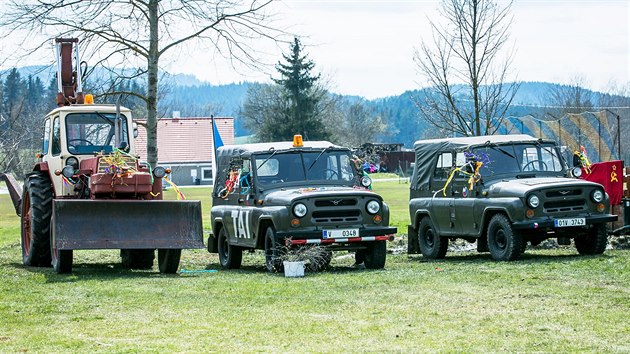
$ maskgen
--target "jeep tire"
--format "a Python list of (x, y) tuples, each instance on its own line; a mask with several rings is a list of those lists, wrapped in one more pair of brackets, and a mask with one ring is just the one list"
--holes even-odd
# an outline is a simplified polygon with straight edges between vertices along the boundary
[(242, 259), (242, 247), (234, 246), (229, 243), (229, 239), (224, 227), (222, 227), (219, 232), (217, 243), (217, 247), (220, 263), (223, 268), (230, 269), (237, 269), (241, 267)]
[(423, 256), (424, 257), (430, 259), (443, 259), (447, 253), (448, 245), (448, 239), (440, 237), (435, 230), (435, 229), (429, 216), (424, 216), (420, 222), (418, 229), (418, 246)]
[(520, 233), (513, 230), (510, 222), (504, 214), (495, 214), (490, 220), (487, 232), (488, 248), (493, 259), (499, 261), (512, 261), (517, 259), (521, 256), (523, 249), (523, 241), (522, 236)]
[(52, 185), (48, 176), (42, 172), (37, 171), (29, 174), (25, 180), (22, 198), (21, 225), (21, 236), (22, 258), (23, 264), (27, 266), (47, 267), (51, 267), (50, 229), (51, 223), (53, 192)]
[(374, 241), (367, 243), (367, 248), (363, 253), (365, 268), (368, 269), (383, 269), (386, 261), (386, 241)]
[(605, 250), (607, 245), (608, 237), (606, 227), (604, 223), (595, 225), (584, 234), (579, 236), (575, 237), (574, 241), (577, 251), (582, 255), (591, 255), (602, 254)]
[(282, 246), (276, 239), (275, 235), (275, 231), (273, 227), (269, 226), (266, 231), (265, 236), (265, 259), (266, 267), (269, 272), (279, 272), (283, 271), (282, 252)]

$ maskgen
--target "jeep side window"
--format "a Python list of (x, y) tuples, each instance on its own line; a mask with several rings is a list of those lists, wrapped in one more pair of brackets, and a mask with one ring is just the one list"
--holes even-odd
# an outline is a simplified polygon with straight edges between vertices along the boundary
[(249, 194), (253, 191), (252, 184), (251, 165), (251, 161), (245, 158), (242, 162), (241, 172), (239, 184), (240, 188), (241, 188), (240, 193), (243, 194)]
[(447, 153), (443, 153), (438, 157), (436, 166), (434, 170), (434, 179), (447, 179), (450, 172), (452, 168), (452, 153), (448, 152)]
[(468, 173), (472, 172), (468, 170), (466, 166), (465, 166), (468, 161), (466, 161), (466, 157), (464, 153), (459, 151), (456, 155), (456, 166), (460, 168), (464, 166), (463, 171), (458, 171), (456, 177), (461, 178), (468, 178), (468, 175), (465, 174), (464, 171)]

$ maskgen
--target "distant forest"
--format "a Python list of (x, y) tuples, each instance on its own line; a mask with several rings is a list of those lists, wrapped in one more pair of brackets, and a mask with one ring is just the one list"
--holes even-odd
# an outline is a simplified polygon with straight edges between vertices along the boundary
[[(172, 117), (175, 111), (183, 118), (189, 117), (230, 116), (235, 118), (235, 133), (236, 137), (250, 135), (239, 116), (249, 87), (253, 84), (247, 82), (222, 85), (213, 85), (201, 82), (191, 75), (164, 75), (160, 94), (159, 109), (160, 117)], [(380, 115), (387, 128), (385, 132), (378, 137), (378, 142), (389, 143), (401, 143), (410, 148), (417, 139), (436, 137), (436, 131), (420, 117), (416, 102), (422, 102), (425, 94), (425, 90), (411, 90), (396, 96), (362, 101), (375, 114)], [(43, 113), (54, 106), (55, 84), (49, 67), (26, 67), (15, 70), (11, 69), (0, 72), (2, 87), (0, 93), (6, 115), (7, 105), (17, 97), (28, 97), (27, 101), (37, 105)], [(563, 85), (539, 82), (523, 82), (508, 112), (508, 116), (517, 117), (530, 115), (538, 119), (548, 118), (549, 109), (542, 107), (549, 104), (550, 93), (562, 89)], [(86, 82), (85, 91), (96, 93), (97, 102), (114, 103), (119, 97), (104, 95), (104, 90), (112, 88), (105, 85), (108, 73), (96, 72)], [(596, 110), (598, 105), (604, 105), (613, 101), (610, 95), (583, 89), (589, 100), (588, 104)], [(131, 96), (126, 96), (119, 98), (122, 104), (132, 109), (135, 117), (141, 118), (145, 111), (143, 102)], [(115, 85), (116, 89), (124, 91), (143, 91), (142, 81), (137, 80)], [(344, 106), (363, 99), (361, 97), (336, 95)], [(467, 103), (466, 97), (461, 97), (463, 105)], [(628, 97), (622, 97), (622, 102), (628, 102)]]

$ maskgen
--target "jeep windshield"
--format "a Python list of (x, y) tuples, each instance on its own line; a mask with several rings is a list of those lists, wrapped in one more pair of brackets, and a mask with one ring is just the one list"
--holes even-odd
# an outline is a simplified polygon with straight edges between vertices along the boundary
[(482, 177), (487, 178), (491, 178), (494, 176), (501, 176), (510, 175), (520, 178), (534, 177), (542, 175), (546, 176), (563, 175), (566, 167), (559, 155), (558, 150), (554, 144), (550, 143), (524, 143), (520, 144), (491, 144), (473, 148), (468, 154), (468, 159), (472, 158), (483, 163), (479, 171)]
[(255, 155), (254, 162), (256, 170), (258, 184), (263, 187), (274, 187), (280, 184), (297, 184), (301, 185), (308, 184), (352, 185), (355, 176), (350, 151), (344, 150), (322, 149), (324, 150), (302, 151), (298, 150), (292, 151), (279, 151)]

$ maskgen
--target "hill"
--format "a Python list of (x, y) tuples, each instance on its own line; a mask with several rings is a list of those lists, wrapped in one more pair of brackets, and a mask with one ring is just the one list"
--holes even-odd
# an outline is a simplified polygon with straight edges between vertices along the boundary
[[(251, 133), (245, 129), (239, 113), (251, 83), (243, 82), (224, 85), (216, 85), (201, 81), (193, 75), (162, 73), (161, 99), (159, 106), (160, 116), (171, 117), (178, 111), (181, 117), (198, 117), (214, 115), (235, 117), (235, 136), (246, 136)], [(378, 139), (383, 142), (394, 143), (401, 143), (410, 148), (415, 140), (432, 135), (433, 131), (419, 115), (416, 102), (422, 102), (425, 94), (425, 90), (410, 90), (398, 95), (364, 101), (371, 109), (382, 117), (388, 128), (387, 132)], [(569, 88), (559, 84), (543, 82), (522, 82), (518, 91), (506, 116), (519, 117), (530, 115), (543, 118), (549, 110), (541, 106), (548, 102), (551, 92)], [(37, 76), (44, 82), (49, 82), (55, 77), (52, 66), (26, 66), (18, 69), (22, 77)], [(594, 106), (609, 102), (616, 97), (599, 92), (584, 89), (583, 93)], [(96, 67), (87, 80), (92, 83), (107, 79), (111, 74), (111, 70)], [(363, 98), (355, 96), (340, 95), (342, 102), (347, 105)], [(128, 74), (136, 69), (113, 69), (116, 71)], [(459, 96), (463, 103), (469, 101), (465, 96)], [(136, 80), (141, 85), (142, 81)]]

